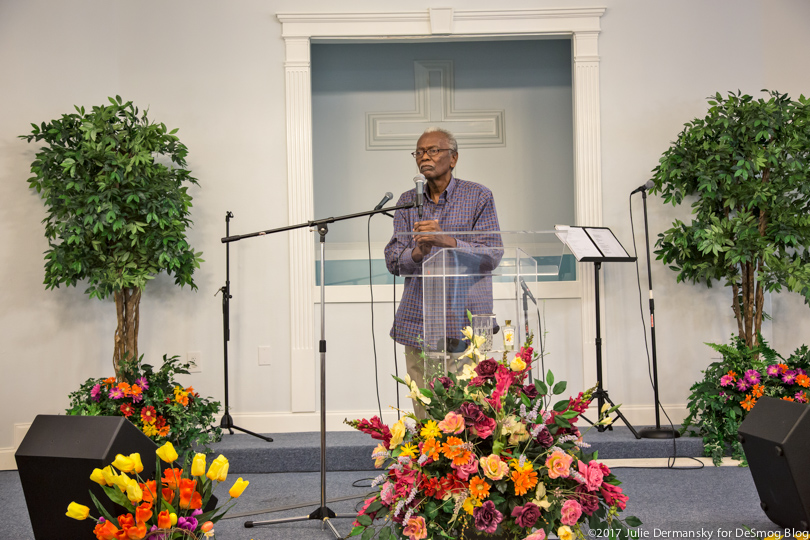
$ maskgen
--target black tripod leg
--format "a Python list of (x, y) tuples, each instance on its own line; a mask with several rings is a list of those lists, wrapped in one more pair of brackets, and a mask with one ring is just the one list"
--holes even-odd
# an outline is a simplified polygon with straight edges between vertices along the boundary
[[(641, 439), (641, 437), (631, 424), (629, 422), (619, 409), (613, 412), (621, 419), (630, 430), (633, 434), (636, 439)], [(606, 391), (605, 391), (603, 396), (606, 402), (610, 404), (612, 408), (616, 405), (612, 401), (608, 395)], [(610, 426), (612, 430), (612, 423)]]

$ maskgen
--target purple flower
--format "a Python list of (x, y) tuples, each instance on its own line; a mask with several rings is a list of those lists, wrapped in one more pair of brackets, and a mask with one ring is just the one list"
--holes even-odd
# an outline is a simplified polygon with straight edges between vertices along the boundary
[(779, 369), (778, 365), (769, 365), (766, 369), (766, 374), (772, 377), (777, 377), (779, 374)]
[(495, 533), (498, 525), (503, 519), (503, 514), (496, 509), (494, 504), (491, 500), (487, 500), (481, 506), (474, 509), (474, 519), (476, 528), (481, 531), (491, 534)]
[(475, 369), (476, 373), (482, 378), (487, 379), (494, 377), (499, 365), (498, 362), (491, 358), (479, 362)]
[(548, 429), (542, 429), (539, 433), (535, 439), (536, 442), (545, 448), (551, 447), (554, 443), (554, 439)]
[(144, 400), (142, 394), (137, 394), (139, 395), (133, 395), (132, 398), (133, 403), (139, 403)]
[(795, 371), (797, 375), (807, 375), (806, 371), (804, 369), (798, 368), (794, 370)]
[(178, 528), (187, 530), (191, 532), (195, 531), (198, 525), (198, 521), (193, 517), (179, 517), (178, 519), (177, 526)]
[(786, 384), (794, 384), (797, 374), (794, 370), (787, 370), (782, 376), (782, 381)]
[(727, 375), (722, 376), (720, 380), (720, 386), (724, 387), (729, 386), (733, 386), (734, 382), (734, 378), (730, 375), (726, 374)]
[(141, 377), (137, 379), (136, 378), (135, 384), (136, 384), (143, 390), (148, 390), (149, 386), (146, 377)]
[(534, 384), (529, 384), (522, 387), (522, 391), (528, 398), (532, 400), (537, 398), (538, 392)]
[(471, 423), (475, 423), (484, 416), (484, 414), (480, 407), (474, 403), (469, 402), (465, 402), (459, 407), (458, 413), (462, 415), (465, 419)]
[(121, 389), (117, 387), (113, 387), (110, 391), (109, 394), (109, 398), (114, 399), (120, 399), (124, 397), (124, 393)]
[(101, 388), (101, 384), (95, 384), (91, 390), (91, 398), (96, 402), (100, 401)]
[(802, 391), (797, 391), (794, 397), (797, 402), (802, 403), (807, 403), (808, 401), (807, 395)]
[(758, 371), (753, 369), (750, 369), (745, 372), (745, 378), (751, 386), (752, 385), (759, 384), (761, 380), (761, 375)]
[(751, 385), (747, 382), (745, 378), (741, 378), (737, 381), (736, 386), (737, 390), (741, 391), (742, 392), (746, 391)]
[(720, 397), (724, 399), (724, 401), (728, 401), (728, 400), (730, 397), (724, 391), (720, 391), (719, 394)]
[(530, 502), (523, 506), (516, 506), (512, 511), (511, 516), (516, 518), (515, 522), (519, 527), (528, 528), (533, 527), (539, 518), (541, 513), (540, 508), (533, 503)]

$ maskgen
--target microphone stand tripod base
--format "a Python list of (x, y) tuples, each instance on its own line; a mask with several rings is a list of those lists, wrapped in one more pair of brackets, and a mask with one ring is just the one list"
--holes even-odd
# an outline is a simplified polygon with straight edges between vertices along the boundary
[(679, 438), (680, 434), (678, 431), (671, 428), (655, 428), (651, 427), (649, 428), (644, 428), (639, 431), (641, 438), (652, 439), (670, 439)]

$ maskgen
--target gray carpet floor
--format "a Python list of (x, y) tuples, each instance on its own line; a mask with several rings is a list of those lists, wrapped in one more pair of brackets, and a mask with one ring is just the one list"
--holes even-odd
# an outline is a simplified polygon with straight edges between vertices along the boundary
[[(699, 470), (677, 470), (622, 468), (615, 471), (630, 499), (625, 515), (635, 515), (644, 521), (642, 538), (683, 538), (688, 531), (693, 531), (691, 538), (743, 538), (747, 526), (756, 531), (775, 531), (780, 528), (771, 523), (759, 507), (759, 501), (749, 469), (733, 467), (706, 467)], [(218, 523), (215, 529), (220, 540), (288, 540), (333, 539), (334, 535), (315, 520), (245, 528), (244, 521), (257, 521), (306, 515), (319, 506), (320, 490), (320, 473), (290, 472), (285, 473), (244, 473), (239, 475), (252, 482), (231, 514), (249, 513), (296, 504), (313, 503), (305, 508), (226, 519)], [(0, 475), (0, 540), (33, 540), (30, 522), (17, 471), (2, 471)], [(353, 487), (352, 483), (374, 476), (374, 472), (330, 472), (327, 476), (327, 499), (366, 494), (369, 488)], [(354, 511), (358, 499), (327, 504), (335, 513), (349, 513)], [(333, 522), (341, 534), (347, 535), (351, 529), (351, 519), (337, 519)], [(217, 494), (227, 499), (226, 491), (232, 482), (230, 477)]]

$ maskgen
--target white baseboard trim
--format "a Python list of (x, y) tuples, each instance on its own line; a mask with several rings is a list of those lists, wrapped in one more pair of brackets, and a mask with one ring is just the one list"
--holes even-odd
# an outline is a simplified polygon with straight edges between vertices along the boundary
[(9, 470), (16, 470), (17, 467), (14, 455), (17, 450), (13, 447), (6, 448), (0, 448), (0, 470), (6, 471)]

